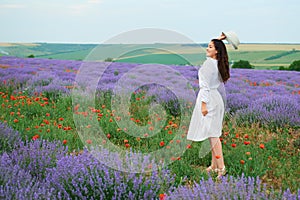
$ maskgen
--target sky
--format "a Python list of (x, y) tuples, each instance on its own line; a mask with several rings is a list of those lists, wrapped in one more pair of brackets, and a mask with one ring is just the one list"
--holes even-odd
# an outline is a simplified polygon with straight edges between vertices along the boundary
[[(111, 40), (117, 36), (136, 32), (134, 31), (142, 29), (151, 30), (156, 29), (163, 30), (168, 39), (177, 34), (178, 34), (198, 43), (206, 43), (211, 39), (216, 37), (223, 31), (234, 31), (238, 36), (241, 43), (300, 43), (300, 25), (299, 21), (300, 17), (300, 0), (225, 0), (227, 1), (214, 0), (94, 0), (0, 0), (0, 42), (23, 42), (27, 43), (36, 42), (59, 43), (93, 43), (100, 44)], [(146, 32), (146, 37), (153, 37), (153, 32)], [(133, 38), (139, 38), (137, 33)]]

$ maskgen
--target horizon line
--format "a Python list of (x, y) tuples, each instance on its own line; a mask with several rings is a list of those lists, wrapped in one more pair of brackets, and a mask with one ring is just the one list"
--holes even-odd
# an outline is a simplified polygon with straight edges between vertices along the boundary
[[(134, 45), (149, 44), (187, 44), (191, 45), (202, 44), (208, 44), (208, 42), (201, 42), (189, 43), (165, 42), (167, 43), (163, 42), (143, 43), (105, 43), (101, 43), (101, 44), (94, 42), (4, 42), (0, 41), (0, 44), (84, 44), (103, 45), (129, 45), (136, 44)], [(242, 42), (239, 44), (300, 44), (300, 42)], [(227, 42), (224, 44), (228, 44)]]

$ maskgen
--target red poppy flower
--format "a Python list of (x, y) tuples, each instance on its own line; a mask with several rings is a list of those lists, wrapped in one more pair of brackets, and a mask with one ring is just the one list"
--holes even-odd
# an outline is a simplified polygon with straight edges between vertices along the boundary
[(175, 123), (174, 122), (171, 126), (174, 128), (178, 128), (178, 125)]
[(162, 147), (165, 145), (164, 141), (161, 141), (159, 145)]
[(11, 95), (10, 98), (12, 100), (17, 100), (17, 98), (15, 98), (15, 97)]
[(91, 144), (93, 142), (89, 139), (87, 140), (86, 141), (87, 144)]
[(166, 195), (164, 194), (160, 194), (159, 196), (159, 200), (165, 200)]
[(39, 137), (39, 135), (35, 135), (31, 138), (34, 140), (38, 139)]

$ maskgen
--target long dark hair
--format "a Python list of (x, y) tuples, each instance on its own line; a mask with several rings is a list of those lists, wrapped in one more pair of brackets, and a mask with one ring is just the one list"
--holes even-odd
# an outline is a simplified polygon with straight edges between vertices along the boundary
[(214, 39), (210, 40), (214, 43), (215, 48), (217, 52), (217, 57), (216, 55), (218, 62), (218, 69), (222, 79), (225, 84), (226, 82), (230, 77), (229, 65), (228, 58), (227, 50), (225, 44), (221, 41), (223, 40)]

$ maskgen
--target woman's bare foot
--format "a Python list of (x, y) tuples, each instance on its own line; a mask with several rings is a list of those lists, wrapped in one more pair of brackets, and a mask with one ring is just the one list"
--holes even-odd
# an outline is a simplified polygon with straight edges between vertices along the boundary
[(206, 170), (207, 173), (216, 172), (217, 168), (211, 165), (212, 166), (209, 166)]
[(226, 170), (225, 165), (222, 169), (216, 168), (218, 169), (215, 169), (218, 174), (217, 179), (219, 179), (226, 174)]

